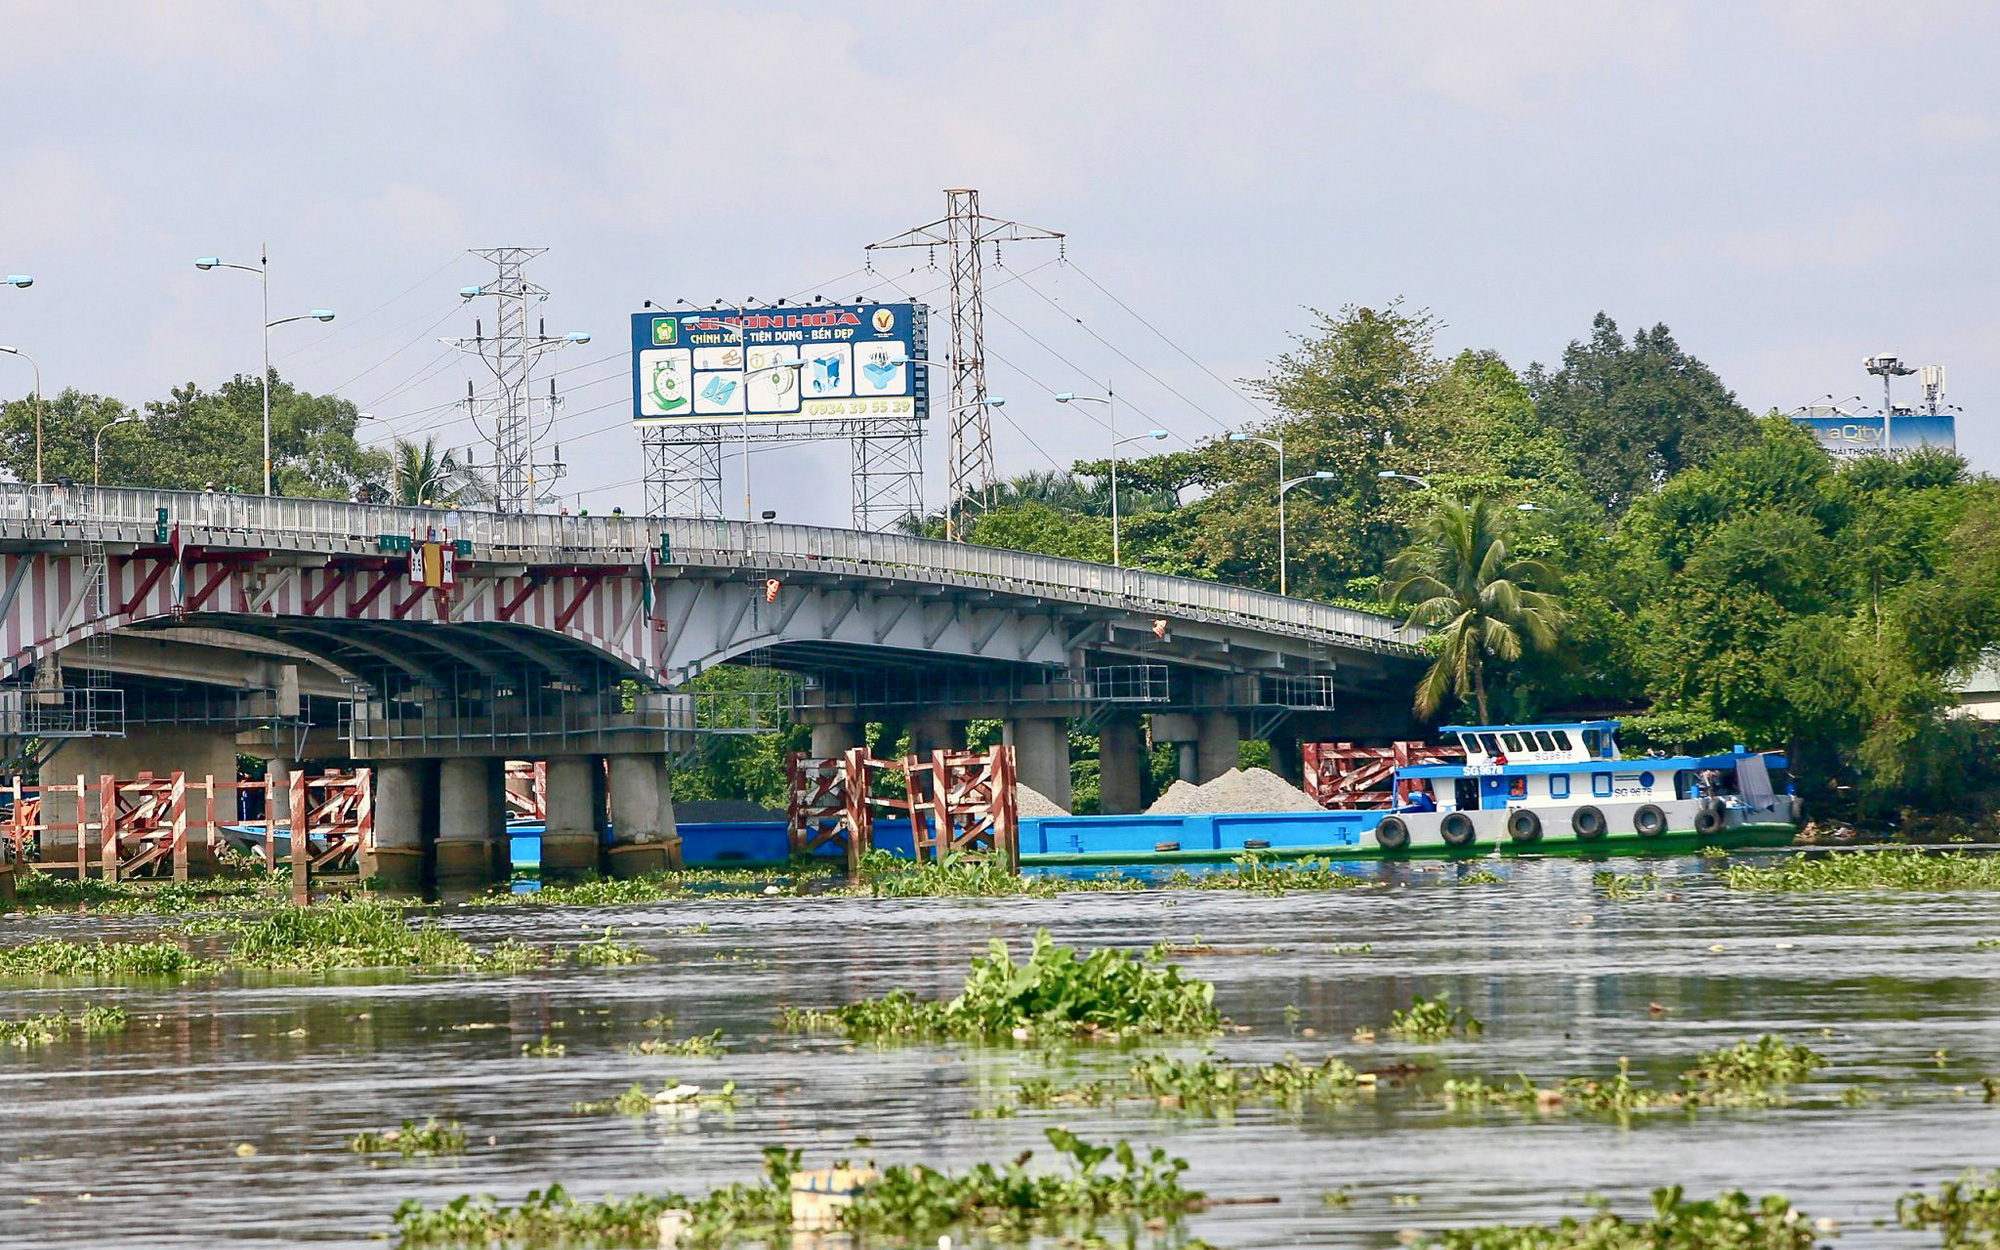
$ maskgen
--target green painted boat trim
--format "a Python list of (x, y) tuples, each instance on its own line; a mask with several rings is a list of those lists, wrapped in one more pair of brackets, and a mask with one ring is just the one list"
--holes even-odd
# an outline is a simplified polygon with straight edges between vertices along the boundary
[[(1782, 846), (1790, 843), (1797, 830), (1789, 824), (1742, 825), (1711, 836), (1690, 831), (1665, 833), (1651, 838), (1623, 833), (1592, 841), (1546, 837), (1534, 843), (1481, 843), (1460, 849), (1436, 844), (1392, 852), (1373, 844), (1258, 848), (1259, 859), (1282, 861), (1306, 859), (1354, 860), (1467, 859), (1531, 856), (1595, 857), (1687, 854), (1711, 846), (1727, 849), (1750, 846)], [(1203, 849), (1166, 852), (1107, 852), (1023, 854), (1023, 867), (1141, 866), (1155, 864), (1229, 864), (1245, 853), (1242, 849)]]

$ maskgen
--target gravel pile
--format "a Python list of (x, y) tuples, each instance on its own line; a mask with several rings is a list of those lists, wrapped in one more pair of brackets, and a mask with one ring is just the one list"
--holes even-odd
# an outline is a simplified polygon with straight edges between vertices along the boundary
[(1175, 815), (1293, 812), (1314, 812), (1322, 809), (1310, 797), (1275, 774), (1263, 768), (1232, 769), (1199, 787), (1179, 779), (1147, 810), (1147, 814)]
[(1016, 817), (1028, 818), (1047, 817), (1072, 814), (1053, 800), (1030, 787), (1016, 781)]

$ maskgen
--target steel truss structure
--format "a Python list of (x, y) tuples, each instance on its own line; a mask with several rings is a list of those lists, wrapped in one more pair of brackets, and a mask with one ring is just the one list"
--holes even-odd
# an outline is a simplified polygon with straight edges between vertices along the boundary
[[(850, 441), (851, 492), (850, 525), (857, 530), (882, 532), (894, 529), (907, 517), (922, 517), (922, 421), (913, 418), (911, 419), (759, 421), (752, 426), (751, 440), (763, 444)], [(646, 506), (648, 516), (723, 520), (721, 459), (724, 444), (741, 444), (744, 432), (742, 422), (678, 422), (641, 424), (640, 433), (645, 462)]]

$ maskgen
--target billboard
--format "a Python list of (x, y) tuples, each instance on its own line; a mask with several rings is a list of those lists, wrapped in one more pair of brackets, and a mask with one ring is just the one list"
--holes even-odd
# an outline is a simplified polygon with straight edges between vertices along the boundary
[(640, 423), (835, 420), (926, 417), (929, 381), (925, 367), (911, 363), (925, 359), (927, 308), (913, 303), (814, 305), (672, 313), (649, 312), (632, 315), (634, 421)]
[[(1880, 452), (1883, 436), (1883, 422), (1880, 414), (1859, 413), (1850, 415), (1817, 415), (1793, 417), (1794, 421), (1812, 431), (1822, 448), (1838, 458)], [(1898, 414), (1890, 417), (1890, 451), (1905, 451), (1928, 446), (1955, 450), (1955, 418), (1948, 414)]]

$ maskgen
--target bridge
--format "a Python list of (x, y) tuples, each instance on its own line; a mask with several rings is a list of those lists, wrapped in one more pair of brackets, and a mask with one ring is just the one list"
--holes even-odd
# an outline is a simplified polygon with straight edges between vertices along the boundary
[[(816, 755), (859, 744), (870, 722), (907, 729), (917, 750), (962, 744), (967, 720), (998, 719), (1017, 750), (1022, 781), (1067, 806), (1070, 795), (1069, 727), (1096, 731), (1105, 811), (1136, 809), (1145, 741), (1178, 744), (1182, 775), (1202, 781), (1235, 764), (1245, 736), (1271, 740), (1281, 770), (1295, 773), (1299, 737), (1387, 738), (1404, 735), (1417, 639), (1381, 616), (1193, 579), (886, 533), (692, 519), (525, 515), (137, 489), (0, 485), (0, 739), (43, 746), (43, 775), (233, 770), (238, 749), (265, 756), (280, 777), (302, 760), (365, 762), (377, 767), (376, 874), (395, 881), (485, 879), (502, 818), (501, 763), (507, 758), (548, 760), (549, 816), (543, 863), (553, 872), (596, 868), (606, 805), (616, 817), (611, 866), (622, 873), (660, 866), (674, 847), (670, 765), (716, 734), (765, 728), (776, 709), (752, 694), (689, 692), (693, 677), (726, 662), (785, 673), (761, 694), (810, 726)], [(409, 549), (436, 543), (430, 575), (451, 585), (420, 585)]]

